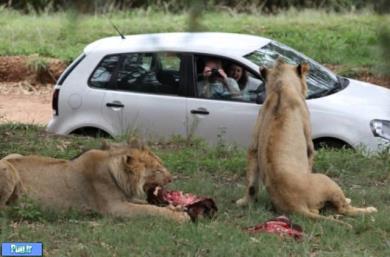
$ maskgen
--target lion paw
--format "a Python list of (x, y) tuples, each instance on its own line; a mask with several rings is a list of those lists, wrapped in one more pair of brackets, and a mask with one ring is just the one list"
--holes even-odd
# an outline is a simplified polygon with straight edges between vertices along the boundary
[(249, 201), (247, 198), (248, 197), (244, 197), (236, 201), (236, 205), (240, 207), (244, 207), (248, 205)]
[(169, 209), (173, 211), (182, 212), (185, 210), (185, 207), (181, 205), (173, 206), (175, 205), (170, 204), (166, 207)]
[(191, 221), (191, 218), (189, 214), (185, 212), (176, 212), (175, 214), (176, 218), (175, 218), (177, 222), (181, 223), (185, 223)]
[(373, 213), (378, 211), (377, 208), (373, 207), (367, 207), (366, 209), (368, 213)]

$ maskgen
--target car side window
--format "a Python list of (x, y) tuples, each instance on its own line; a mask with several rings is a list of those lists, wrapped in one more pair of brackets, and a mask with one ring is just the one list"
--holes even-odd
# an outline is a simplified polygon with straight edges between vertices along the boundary
[(241, 83), (239, 83), (242, 95), (242, 97), (243, 101), (248, 102), (261, 103), (264, 101), (265, 97), (265, 87), (263, 81), (256, 77), (255, 77), (251, 72), (243, 70), (247, 75), (246, 81), (244, 86), (242, 88)]
[(175, 95), (178, 94), (178, 90), (180, 77), (180, 56), (176, 54), (166, 53), (130, 53), (123, 55), (123, 59), (118, 71), (116, 78), (116, 88), (119, 90), (134, 92), (138, 92), (158, 94), (171, 94)]
[[(201, 98), (207, 98), (215, 100), (222, 100), (259, 103), (263, 101), (261, 96), (264, 92), (264, 85), (261, 79), (257, 78), (253, 73), (243, 66), (231, 60), (219, 57), (209, 56), (197, 56), (196, 59), (197, 81), (196, 90), (197, 96)], [(206, 71), (211, 69), (209, 76)]]
[(89, 84), (91, 87), (102, 88), (109, 88), (109, 84), (113, 74), (118, 64), (120, 59), (119, 55), (113, 55), (109, 56), (106, 56), (100, 63), (91, 76), (89, 80)]
[(180, 59), (176, 54), (172, 53), (161, 53), (160, 52), (159, 57), (161, 61), (162, 69), (165, 70), (170, 70), (174, 71), (179, 72), (180, 68)]

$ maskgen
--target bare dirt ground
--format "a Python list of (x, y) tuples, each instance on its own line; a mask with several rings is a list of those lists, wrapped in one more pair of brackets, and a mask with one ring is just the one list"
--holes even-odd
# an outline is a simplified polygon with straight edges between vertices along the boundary
[(0, 123), (8, 122), (25, 123), (30, 123), (46, 125), (52, 116), (51, 103), (52, 90), (56, 80), (65, 68), (66, 64), (58, 60), (52, 59), (45, 59), (34, 56), (30, 57), (20, 56), (0, 56)]
[[(52, 59), (44, 60), (47, 65), (46, 69), (40, 70), (34, 67), (34, 60), (37, 60), (37, 57), (12, 56), (12, 57), (5, 56), (0, 56), (0, 124), (5, 122), (28, 123), (46, 125), (50, 119), (52, 115), (51, 103), (52, 91), (55, 81), (66, 67), (66, 64), (58, 60)], [(383, 77), (373, 76), (365, 71), (356, 78), (390, 88), (390, 77)], [(337, 70), (336, 67), (330, 69)]]
[(10, 122), (21, 123), (28, 123), (46, 125), (50, 119), (52, 114), (51, 105), (52, 84), (41, 85), (37, 86), (32, 85), (27, 81), (20, 82), (4, 82), (0, 83), (0, 123)]

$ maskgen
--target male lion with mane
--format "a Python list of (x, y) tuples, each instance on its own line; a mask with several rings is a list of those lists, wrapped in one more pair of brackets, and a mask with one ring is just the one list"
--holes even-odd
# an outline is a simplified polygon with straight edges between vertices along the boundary
[(65, 160), (39, 156), (23, 156), (16, 154), (12, 154), (0, 160), (0, 208), (5, 206), (15, 201), (23, 194), (35, 201), (43, 207), (58, 210), (64, 210), (73, 209), (81, 211), (88, 211), (92, 210), (104, 215), (110, 215), (118, 217), (129, 217), (145, 215), (160, 216), (180, 222), (189, 221), (190, 217), (186, 212), (168, 207), (160, 207), (148, 204), (145, 200), (147, 191), (151, 186), (164, 185), (172, 181), (172, 177), (168, 170), (164, 167), (160, 159), (147, 148), (134, 140), (128, 144), (120, 145), (105, 145), (100, 149), (88, 150), (72, 160)]
[(308, 64), (302, 64), (297, 66), (289, 65), (278, 59), (274, 68), (261, 70), (262, 75), (266, 82), (266, 98), (262, 109), (259, 113), (255, 127), (252, 143), (248, 151), (247, 189), (245, 196), (236, 202), (240, 207), (255, 200), (261, 179), (264, 184), (274, 206), (281, 212), (298, 213), (311, 218), (332, 220), (350, 226), (350, 225), (330, 217), (323, 216), (319, 214), (320, 209), (324, 207), (325, 203), (331, 203), (339, 214), (354, 215), (362, 213), (370, 213), (378, 211), (374, 207), (358, 208), (351, 206), (350, 199), (346, 198), (342, 190), (335, 182), (325, 175), (312, 173), (314, 151), (311, 136), (311, 129), (308, 109), (305, 100), (307, 89), (305, 77), (309, 69)]

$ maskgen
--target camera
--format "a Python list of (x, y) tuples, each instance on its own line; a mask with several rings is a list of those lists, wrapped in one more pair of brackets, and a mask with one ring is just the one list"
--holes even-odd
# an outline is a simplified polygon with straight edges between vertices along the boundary
[(217, 77), (222, 77), (219, 72), (218, 69), (214, 68), (212, 69), (211, 70), (210, 79), (211, 79), (213, 80), (219, 78)]

